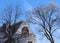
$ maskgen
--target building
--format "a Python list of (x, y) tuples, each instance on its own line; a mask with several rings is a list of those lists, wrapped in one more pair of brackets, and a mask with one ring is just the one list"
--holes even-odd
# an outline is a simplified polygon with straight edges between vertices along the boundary
[[(19, 25), (18, 28), (17, 30), (16, 28), (16, 32), (15, 30), (13, 37), (14, 41), (11, 43), (36, 43), (36, 39), (35, 35), (32, 31), (30, 27), (29, 27), (27, 22), (26, 21), (22, 21), (20, 22), (15, 24), (16, 26)], [(9, 38), (5, 38), (4, 40), (3, 36), (4, 38), (4, 34), (2, 32), (0, 35), (3, 35), (1, 36), (0, 37), (0, 43), (7, 43), (5, 41)], [(12, 25), (12, 27), (13, 27), (13, 26)]]

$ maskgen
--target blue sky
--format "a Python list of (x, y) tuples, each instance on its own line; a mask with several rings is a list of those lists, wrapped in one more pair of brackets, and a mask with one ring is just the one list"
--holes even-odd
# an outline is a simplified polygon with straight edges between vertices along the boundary
[[(56, 3), (58, 6), (60, 4), (60, 0), (0, 0), (0, 11), (1, 11), (7, 7), (8, 5), (12, 5), (13, 7), (17, 4), (19, 4), (21, 8), (24, 13), (27, 11), (32, 9), (40, 5), (40, 6), (43, 5), (47, 5), (51, 2)], [(37, 43), (49, 43), (49, 41), (46, 41), (48, 40), (44, 37), (41, 37), (43, 38), (39, 40), (39, 37), (41, 36), (37, 35)], [(55, 41), (55, 43), (60, 43), (60, 39), (58, 39), (54, 37)], [(37, 34), (34, 29), (32, 30)], [(31, 27), (33, 28), (32, 25)], [(25, 18), (24, 16), (23, 18)], [(21, 17), (21, 19), (22, 19), (22, 18)]]

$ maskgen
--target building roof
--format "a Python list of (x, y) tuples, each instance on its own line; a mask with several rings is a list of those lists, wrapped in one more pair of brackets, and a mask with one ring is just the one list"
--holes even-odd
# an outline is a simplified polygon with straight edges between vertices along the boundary
[(22, 34), (21, 33), (23, 27), (27, 27), (29, 31), (29, 34), (33, 34), (33, 33), (26, 20), (23, 20), (16, 33), (18, 34)]
[[(29, 26), (28, 25), (27, 21), (25, 20), (23, 20), (21, 21), (11, 25), (10, 28), (11, 30), (12, 28), (12, 32), (13, 34), (16, 33), (21, 33), (21, 31), (23, 27), (27, 27), (29, 29), (29, 33), (32, 34), (33, 34), (33, 33)], [(4, 23), (0, 28), (0, 32), (1, 32), (5, 33), (6, 29), (6, 23)]]

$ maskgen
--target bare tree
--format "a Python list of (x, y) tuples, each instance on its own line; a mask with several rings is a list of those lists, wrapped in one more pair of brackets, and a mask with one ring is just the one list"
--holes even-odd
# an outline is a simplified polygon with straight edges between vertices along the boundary
[(7, 34), (9, 32), (7, 31), (9, 26), (11, 25), (11, 20), (13, 11), (11, 6), (8, 6), (8, 8), (4, 9), (2, 13), (2, 17), (1, 18), (2, 22), (6, 23), (6, 29), (5, 30)]
[(16, 23), (21, 14), (21, 10), (19, 6), (20, 5), (16, 5), (15, 12), (14, 24)]
[[(12, 32), (13, 28), (15, 31), (16, 27), (15, 24), (16, 24), (18, 19), (19, 19), (21, 13), (20, 10), (21, 10), (19, 6), (17, 5), (16, 5), (14, 10), (12, 6), (9, 6), (5, 9), (3, 11), (1, 14), (2, 14), (1, 20), (4, 24), (5, 22), (6, 28), (3, 28), (5, 32), (6, 36), (5, 34), (5, 39), (7, 36), (9, 41), (5, 43), (13, 43), (11, 42), (12, 40), (13, 32), (12, 34), (13, 30)], [(14, 27), (11, 26), (15, 25), (14, 26)]]
[(57, 15), (58, 10), (57, 7), (52, 3), (50, 4), (48, 5), (50, 6), (38, 7), (36, 8), (31, 11), (31, 13), (29, 22), (33, 22), (31, 23), (36, 24), (39, 26), (38, 30), (39, 28), (39, 32), (43, 32), (44, 36), (52, 43), (54, 43), (53, 33), (58, 29), (59, 29), (58, 24), (57, 26), (58, 14)]

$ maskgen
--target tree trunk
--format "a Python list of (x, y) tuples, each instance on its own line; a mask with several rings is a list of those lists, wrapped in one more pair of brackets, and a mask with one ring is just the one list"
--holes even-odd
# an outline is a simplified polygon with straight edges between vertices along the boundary
[(52, 39), (51, 43), (54, 43), (54, 40)]
[(54, 43), (54, 41), (52, 37), (50, 41), (52, 43)]
[(51, 43), (54, 43), (54, 41), (51, 41)]

